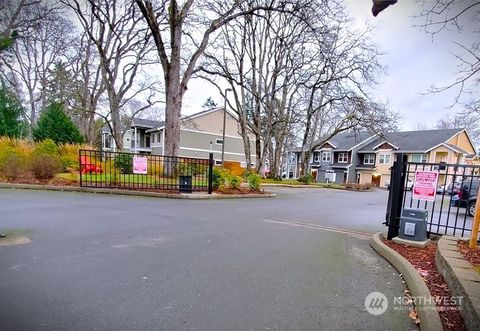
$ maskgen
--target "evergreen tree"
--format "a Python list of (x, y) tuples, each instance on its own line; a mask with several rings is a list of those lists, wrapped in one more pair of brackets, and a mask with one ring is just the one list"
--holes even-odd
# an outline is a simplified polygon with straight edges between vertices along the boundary
[(15, 94), (8, 90), (4, 83), (1, 81), (0, 88), (0, 136), (18, 137), (25, 133), (24, 123), (21, 119), (23, 109), (18, 99)]
[(211, 96), (205, 101), (206, 102), (202, 105), (202, 109), (203, 108), (207, 110), (212, 109), (217, 107), (217, 105), (214, 100), (213, 100)]
[(54, 102), (47, 106), (40, 117), (36, 127), (33, 132), (33, 136), (36, 141), (50, 138), (57, 143), (83, 143), (84, 139), (79, 130), (72, 121), (65, 113), (63, 104)]

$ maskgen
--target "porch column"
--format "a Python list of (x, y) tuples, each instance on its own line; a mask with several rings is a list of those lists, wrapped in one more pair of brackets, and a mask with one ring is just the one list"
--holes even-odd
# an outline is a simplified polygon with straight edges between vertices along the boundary
[(134, 153), (137, 153), (137, 129), (138, 128), (134, 127)]

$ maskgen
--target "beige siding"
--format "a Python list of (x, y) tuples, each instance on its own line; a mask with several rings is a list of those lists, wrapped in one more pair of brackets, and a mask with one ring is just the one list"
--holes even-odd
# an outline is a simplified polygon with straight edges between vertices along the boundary
[(372, 177), (372, 172), (366, 171), (359, 171), (360, 175), (360, 184), (364, 184), (371, 183)]
[[(222, 135), (223, 129), (223, 109), (218, 109), (218, 110), (196, 117), (190, 120), (187, 120), (182, 123), (182, 128), (187, 129), (208, 132)], [(226, 117), (225, 134), (231, 136), (240, 136), (240, 130), (238, 121), (227, 112)]]
[[(221, 160), (222, 144), (217, 144), (215, 140), (222, 139), (222, 134), (213, 134), (183, 130), (181, 131), (180, 146), (180, 156), (204, 158), (208, 156), (209, 152), (213, 152), (216, 159)], [(244, 162), (245, 160), (243, 144), (243, 140), (239, 137), (227, 137), (225, 139), (225, 161), (231, 161)], [(254, 141), (251, 141), (252, 152), (254, 152)], [(255, 162), (255, 157), (252, 155), (252, 162)]]
[(461, 132), (455, 136), (450, 139), (447, 143), (457, 146), (471, 154), (475, 154), (475, 149), (472, 145), (466, 133), (465, 132)]

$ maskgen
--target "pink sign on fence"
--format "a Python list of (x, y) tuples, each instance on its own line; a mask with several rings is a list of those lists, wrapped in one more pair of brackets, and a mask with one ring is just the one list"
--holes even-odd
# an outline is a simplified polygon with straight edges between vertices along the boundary
[(147, 174), (147, 157), (138, 156), (134, 156), (133, 159), (133, 173), (136, 174)]
[(429, 201), (434, 201), (436, 196), (437, 183), (438, 179), (439, 173), (435, 171), (429, 171), (417, 170), (415, 173), (415, 179), (413, 187), (413, 194), (412, 198), (415, 199)]

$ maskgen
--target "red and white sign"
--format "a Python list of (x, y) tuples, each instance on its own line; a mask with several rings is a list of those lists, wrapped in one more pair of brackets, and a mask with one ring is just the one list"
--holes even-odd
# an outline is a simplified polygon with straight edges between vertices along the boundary
[(133, 173), (136, 174), (147, 174), (147, 157), (138, 156), (134, 156), (133, 159)]
[(439, 175), (439, 173), (435, 171), (431, 171), (417, 170), (415, 173), (415, 178), (413, 188), (413, 194), (412, 198), (415, 199), (427, 201), (434, 201), (436, 196), (437, 183)]

